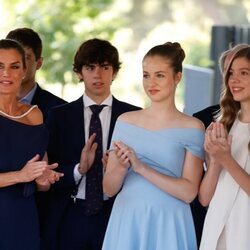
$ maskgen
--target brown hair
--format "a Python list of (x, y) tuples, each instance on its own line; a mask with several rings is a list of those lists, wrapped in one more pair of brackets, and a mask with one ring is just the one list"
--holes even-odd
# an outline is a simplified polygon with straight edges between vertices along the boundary
[[(241, 107), (239, 102), (234, 100), (228, 84), (230, 73), (230, 71), (233, 61), (238, 58), (246, 58), (250, 63), (250, 47), (249, 45), (241, 46), (239, 45), (232, 48), (231, 57), (226, 69), (224, 73), (223, 82), (223, 87), (220, 100), (220, 105), (221, 109), (220, 112), (218, 119), (224, 126), (226, 128), (227, 132), (229, 132), (236, 118)], [(249, 141), (248, 148), (250, 152), (250, 143)]]
[(173, 69), (175, 73), (180, 72), (183, 70), (182, 63), (185, 57), (185, 53), (181, 46), (178, 42), (167, 42), (161, 45), (158, 45), (150, 49), (146, 54), (143, 59), (143, 61), (146, 57), (153, 56), (160, 56), (165, 58), (169, 60)]

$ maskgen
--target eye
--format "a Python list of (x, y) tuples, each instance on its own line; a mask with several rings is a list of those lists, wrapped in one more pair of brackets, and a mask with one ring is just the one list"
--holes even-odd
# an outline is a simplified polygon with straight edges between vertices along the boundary
[(19, 69), (20, 67), (20, 65), (12, 65), (11, 68), (14, 69)]
[(249, 71), (245, 70), (244, 70), (239, 73), (243, 76), (248, 76), (249, 75)]
[(105, 70), (109, 70), (110, 66), (109, 64), (104, 64), (100, 66)]
[(87, 71), (93, 71), (94, 67), (94, 65), (86, 65), (85, 68)]
[(166, 76), (164, 74), (160, 73), (159, 72), (156, 76), (159, 78), (164, 78)]
[(148, 79), (149, 78), (149, 74), (144, 73), (143, 76), (144, 79)]

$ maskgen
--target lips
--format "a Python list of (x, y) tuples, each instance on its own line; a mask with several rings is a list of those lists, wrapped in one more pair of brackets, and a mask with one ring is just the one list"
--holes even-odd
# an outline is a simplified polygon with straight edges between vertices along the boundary
[(237, 93), (241, 92), (244, 88), (238, 87), (231, 87), (232, 94), (233, 93)]
[(1, 80), (3, 81), (0, 81), (0, 84), (3, 85), (11, 85), (12, 83), (12, 81), (5, 80)]
[(93, 85), (97, 87), (100, 87), (104, 85), (102, 82), (94, 82)]
[(151, 89), (147, 91), (152, 95), (156, 94), (160, 91), (156, 89)]

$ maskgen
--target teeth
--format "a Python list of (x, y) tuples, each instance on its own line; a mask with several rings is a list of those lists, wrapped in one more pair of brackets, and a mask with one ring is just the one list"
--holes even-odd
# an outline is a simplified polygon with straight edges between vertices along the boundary
[(6, 84), (12, 83), (9, 81), (1, 81), (1, 83)]

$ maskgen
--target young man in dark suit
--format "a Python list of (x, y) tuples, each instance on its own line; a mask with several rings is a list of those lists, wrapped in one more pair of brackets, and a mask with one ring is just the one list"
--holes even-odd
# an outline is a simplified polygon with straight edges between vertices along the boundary
[[(101, 139), (98, 131), (94, 134), (89, 134), (92, 112), (91, 106), (104, 105), (99, 114), (99, 117), (102, 129), (102, 148), (104, 153), (109, 148), (112, 134), (117, 118), (122, 113), (139, 109), (139, 107), (134, 106), (116, 99), (111, 93), (111, 85), (117, 74), (120, 68), (119, 56), (116, 48), (106, 40), (95, 39), (91, 39), (82, 43), (76, 53), (74, 59), (73, 69), (80, 81), (84, 81), (85, 93), (77, 100), (62, 106), (52, 109), (48, 119), (48, 125), (50, 133), (50, 140), (48, 150), (48, 155), (50, 161), (59, 163), (59, 168), (65, 175), (58, 184), (53, 186), (50, 212), (46, 229), (45, 245), (42, 246), (44, 250), (56, 249), (65, 250), (77, 249), (86, 250), (101, 250), (103, 239), (113, 203), (113, 199), (108, 199), (101, 190), (102, 207), (97, 211), (94, 211), (89, 214), (86, 209), (88, 204), (87, 187), (88, 175), (94, 167), (93, 162), (97, 159), (98, 146), (95, 141)], [(101, 169), (101, 178), (102, 180), (103, 168), (102, 163), (98, 162)], [(95, 185), (102, 188), (102, 182)]]
[(26, 55), (26, 59), (27, 71), (18, 94), (18, 99), (22, 102), (33, 105), (37, 105), (42, 112), (45, 120), (47, 116), (49, 109), (55, 106), (66, 103), (64, 100), (41, 88), (36, 81), (36, 72), (41, 68), (43, 63), (42, 50), (42, 42), (37, 32), (29, 28), (18, 28), (13, 30), (12, 30), (7, 34), (6, 38), (15, 40), (19, 42), (24, 48)]

